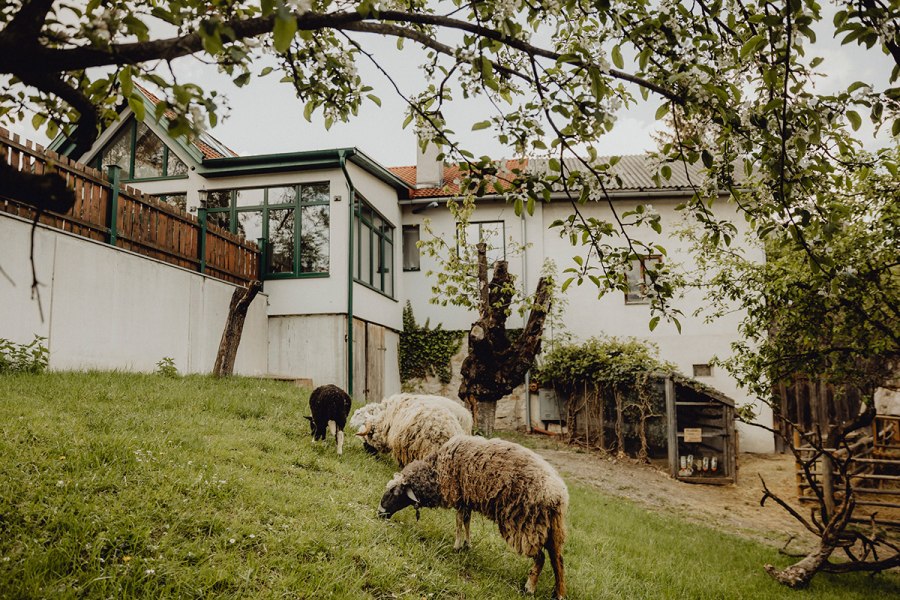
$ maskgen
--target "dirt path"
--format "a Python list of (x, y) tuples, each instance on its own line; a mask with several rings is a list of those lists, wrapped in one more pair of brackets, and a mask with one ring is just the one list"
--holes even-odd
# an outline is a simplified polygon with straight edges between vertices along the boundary
[(679, 482), (654, 466), (644, 465), (630, 459), (618, 460), (596, 452), (570, 449), (563, 444), (534, 440), (532, 446), (567, 478), (591, 485), (608, 495), (625, 498), (656, 512), (677, 515), (683, 518), (781, 547), (792, 533), (797, 536), (789, 548), (794, 551), (806, 549), (813, 539), (798, 523), (770, 500), (763, 508), (758, 504), (763, 492), (759, 476), (763, 477), (770, 490), (789, 500), (797, 497), (792, 457), (787, 455), (765, 455), (741, 454), (738, 459), (738, 484), (726, 486), (699, 485)]

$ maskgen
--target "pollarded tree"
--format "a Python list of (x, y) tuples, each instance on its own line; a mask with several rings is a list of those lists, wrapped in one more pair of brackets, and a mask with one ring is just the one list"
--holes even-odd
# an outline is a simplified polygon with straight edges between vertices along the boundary
[[(496, 255), (498, 248), (506, 247), (508, 254), (519, 255), (526, 249), (509, 240), (497, 239), (482, 232), (477, 239), (469, 239), (469, 220), (475, 208), (474, 196), (468, 195), (458, 200), (450, 200), (447, 205), (456, 225), (456, 235), (449, 239), (435, 234), (427, 220), (424, 228), (431, 235), (420, 243), (421, 248), (440, 265), (440, 271), (427, 271), (426, 275), (435, 277), (432, 302), (445, 305), (449, 304), (475, 310), (478, 316), (468, 332), (468, 352), (461, 366), (461, 382), (458, 394), (473, 413), (478, 429), (489, 436), (493, 431), (497, 402), (525, 382), (526, 373), (531, 369), (541, 349), (545, 322), (554, 304), (554, 283), (551, 275), (552, 265), (546, 265), (532, 296), (517, 286), (515, 276), (509, 270), (506, 252), (502, 257)], [(516, 310), (527, 317), (520, 333), (513, 340), (507, 328), (508, 317)], [(492, 186), (500, 183), (495, 176)]]

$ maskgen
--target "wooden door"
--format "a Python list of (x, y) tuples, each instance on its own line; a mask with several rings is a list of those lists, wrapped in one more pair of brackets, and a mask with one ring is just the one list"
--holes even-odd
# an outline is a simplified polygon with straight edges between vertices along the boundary
[(368, 323), (366, 329), (366, 396), (367, 402), (379, 402), (383, 399), (385, 358), (386, 349), (385, 340), (385, 327)]

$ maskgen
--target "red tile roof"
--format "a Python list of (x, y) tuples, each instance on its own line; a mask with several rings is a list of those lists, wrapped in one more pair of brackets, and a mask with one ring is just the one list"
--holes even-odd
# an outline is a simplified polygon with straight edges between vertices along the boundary
[[(416, 178), (417, 166), (411, 166), (389, 167), (388, 170), (406, 183), (410, 187), (409, 198), (445, 197), (458, 195), (460, 191), (459, 185), (463, 176), (459, 165), (444, 165), (443, 187), (436, 187), (416, 189)], [(524, 170), (527, 165), (527, 159), (514, 159), (505, 161), (499, 177), (512, 179), (510, 172), (514, 169)], [(497, 193), (492, 185), (488, 185), (487, 193)]]
[[(214, 137), (204, 132), (191, 141), (192, 145), (200, 151), (204, 158), (208, 159), (223, 158), (231, 156), (239, 156), (236, 152), (226, 146), (220, 141)], [(155, 107), (161, 100), (156, 95), (138, 84), (134, 85)], [(169, 109), (163, 114), (168, 118), (173, 118), (176, 114)]]

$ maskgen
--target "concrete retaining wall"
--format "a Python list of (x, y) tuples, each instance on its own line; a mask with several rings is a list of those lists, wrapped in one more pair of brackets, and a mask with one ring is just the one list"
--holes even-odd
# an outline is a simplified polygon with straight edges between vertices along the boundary
[[(212, 369), (235, 285), (50, 228), (39, 227), (35, 236), (35, 260), (43, 319), (37, 301), (31, 298), (31, 267), (28, 257), (31, 224), (15, 217), (0, 214), (0, 265), (7, 276), (0, 273), (0, 337), (20, 343), (30, 342), (36, 334), (46, 338), (50, 354), (50, 368), (57, 370), (114, 369), (133, 371), (154, 371), (162, 358), (170, 356), (181, 373), (208, 373)], [(268, 328), (266, 310), (267, 297), (261, 294), (255, 299), (248, 312), (235, 366), (236, 374), (259, 375), (267, 374)]]

